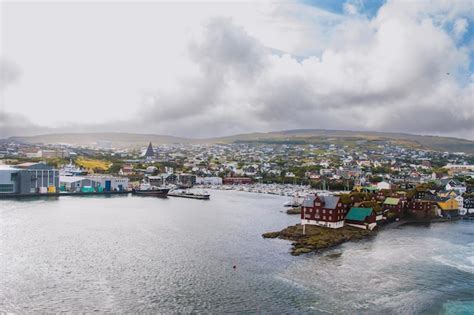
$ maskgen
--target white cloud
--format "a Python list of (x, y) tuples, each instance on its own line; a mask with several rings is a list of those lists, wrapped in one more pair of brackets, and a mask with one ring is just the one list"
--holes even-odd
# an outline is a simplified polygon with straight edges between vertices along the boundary
[[(153, 132), (186, 136), (212, 136), (244, 132), (299, 128), (356, 129), (456, 135), (474, 139), (473, 85), (469, 70), (469, 53), (473, 47), (461, 46), (458, 40), (467, 29), (469, 9), (464, 3), (439, 1), (429, 3), (388, 1), (372, 19), (358, 13), (361, 3), (352, 1), (345, 4), (347, 16), (341, 16), (300, 4), (286, 4), (264, 3), (256, 6), (248, 3), (186, 7), (182, 5), (159, 5), (166, 29), (146, 32), (147, 40), (157, 41), (158, 45), (147, 46), (153, 53), (142, 52), (140, 39), (121, 39), (128, 45), (137, 45), (125, 50), (134, 57), (128, 60), (118, 51), (124, 72), (120, 85), (113, 80), (117, 72), (98, 69), (103, 82), (109, 74), (114, 88), (106, 89), (107, 94), (116, 91), (112, 99), (118, 101), (126, 94), (130, 105), (133, 93), (143, 100), (135, 110), (136, 116), (128, 108), (125, 115), (105, 119), (102, 128), (110, 129), (114, 118), (121, 119), (120, 128), (127, 131)], [(116, 63), (113, 59), (107, 67), (111, 70)], [(448, 25), (453, 25), (452, 32), (448, 30)], [(89, 89), (87, 93), (100, 93)]]
[(356, 1), (353, 0), (349, 1), (348, 1), (343, 4), (343, 9), (345, 13), (351, 15), (355, 15), (359, 14), (359, 12), (361, 5), (360, 1)]
[(466, 32), (468, 28), (469, 23), (468, 23), (467, 19), (463, 18), (459, 18), (454, 21), (453, 29), (454, 37), (458, 39), (463, 37)]

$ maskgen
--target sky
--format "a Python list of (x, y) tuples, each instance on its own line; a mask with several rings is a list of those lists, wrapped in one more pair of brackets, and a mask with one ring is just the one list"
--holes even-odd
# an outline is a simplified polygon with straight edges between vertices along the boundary
[(365, 130), (437, 135), (474, 139), (474, 4), (470, 1), (414, 1), (350, 0), (346, 1), (316, 0), (274, 2), (210, 1), (167, 2), (151, 1), (136, 2), (92, 1), (75, 2), (63, 1), (0, 1), (0, 137), (63, 132), (99, 132), (103, 131), (153, 133), (196, 138), (230, 135), (239, 133), (299, 129)]

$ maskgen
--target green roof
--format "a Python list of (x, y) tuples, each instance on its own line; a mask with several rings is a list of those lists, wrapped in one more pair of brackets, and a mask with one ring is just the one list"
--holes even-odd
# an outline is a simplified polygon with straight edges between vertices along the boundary
[(384, 203), (384, 204), (389, 205), (397, 205), (399, 202), (399, 198), (387, 197)]
[(373, 210), (372, 208), (364, 208), (352, 207), (349, 212), (346, 216), (346, 220), (362, 221), (366, 220), (364, 219), (371, 214)]

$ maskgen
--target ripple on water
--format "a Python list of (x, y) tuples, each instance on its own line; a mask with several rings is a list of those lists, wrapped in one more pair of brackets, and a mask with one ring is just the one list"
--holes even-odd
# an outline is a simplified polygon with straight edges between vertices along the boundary
[(469, 229), (473, 226), (461, 225), (436, 225), (429, 229), (410, 228), (387, 230), (380, 233), (375, 239), (354, 243), (347, 243), (336, 249), (325, 252), (319, 255), (311, 255), (293, 264), (279, 276), (299, 284), (317, 295), (318, 301), (316, 308), (322, 310), (331, 310), (335, 312), (349, 313), (355, 310), (366, 312), (417, 313), (429, 310), (441, 311), (442, 303), (455, 297), (472, 299), (474, 288), (474, 279), (472, 273), (472, 261), (470, 254), (474, 253), (472, 239), (459, 240), (465, 229)]
[(297, 257), (289, 255), (290, 241), (262, 239), (262, 232), (277, 230), (297, 222), (299, 218), (280, 212), (286, 198), (234, 192), (215, 192), (209, 202), (181, 199), (163, 199), (128, 197), (98, 198), (65, 198), (27, 202), (0, 201), (0, 312), (64, 312), (173, 313), (209, 312), (324, 313), (384, 312), (393, 313), (439, 312), (458, 308), (471, 306), (474, 283), (472, 268), (474, 253), (473, 247), (472, 222), (434, 225), (429, 228), (408, 228), (382, 231), (376, 238), (355, 243), (348, 243), (329, 251)]

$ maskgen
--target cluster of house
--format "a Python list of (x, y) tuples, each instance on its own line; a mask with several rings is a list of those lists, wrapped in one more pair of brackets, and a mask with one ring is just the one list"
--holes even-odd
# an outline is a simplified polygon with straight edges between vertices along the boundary
[[(26, 144), (0, 141), (0, 157), (53, 158), (65, 158), (69, 156), (100, 156), (109, 155), (125, 163), (119, 175), (129, 176), (135, 172), (132, 165), (143, 164), (173, 164), (178, 173), (186, 173), (196, 175), (196, 177), (219, 177), (229, 184), (238, 184), (262, 181), (269, 182), (284, 182), (291, 183), (299, 181), (322, 183), (318, 188), (340, 189), (335, 184), (342, 181), (359, 183), (363, 185), (384, 181), (408, 188), (440, 178), (448, 173), (461, 173), (468, 176), (474, 176), (474, 165), (465, 165), (470, 163), (469, 157), (460, 153), (436, 152), (414, 148), (406, 148), (390, 141), (357, 141), (357, 146), (325, 143), (317, 144), (253, 143), (205, 144), (165, 144), (154, 147), (151, 143), (141, 151), (134, 148), (113, 148), (111, 141), (99, 141), (91, 147), (75, 146)], [(439, 166), (446, 165), (444, 173), (440, 173)]]
[[(9, 158), (29, 157), (42, 158), (61, 158), (83, 156), (103, 158), (114, 157), (114, 161), (118, 160), (122, 167), (118, 173), (118, 180), (114, 180), (111, 175), (103, 175), (104, 180), (85, 174), (73, 174), (75, 178), (60, 178), (61, 183), (55, 186), (57, 190), (64, 189), (69, 190), (106, 189), (119, 190), (128, 185), (122, 177), (127, 177), (132, 181), (147, 178), (156, 185), (179, 184), (190, 186), (195, 184), (214, 185), (235, 185), (255, 183), (279, 183), (306, 184), (318, 189), (341, 190), (359, 189), (374, 191), (384, 189), (411, 189), (422, 183), (440, 180), (443, 176), (455, 174), (465, 178), (474, 177), (474, 165), (468, 165), (472, 160), (469, 156), (459, 153), (435, 152), (413, 148), (406, 148), (388, 141), (358, 141), (356, 146), (326, 143), (316, 144), (256, 143), (203, 144), (172, 144), (155, 147), (151, 144), (141, 150), (134, 148), (113, 148), (111, 141), (99, 141), (92, 147), (57, 145), (32, 145), (10, 141), (0, 142), (0, 157)], [(175, 170), (159, 169), (158, 165), (171, 165)], [(0, 186), (0, 189), (10, 190), (11, 186)], [(439, 195), (435, 194), (440, 198), (453, 197)]]
[(301, 224), (316, 225), (331, 228), (340, 228), (346, 225), (372, 230), (379, 224), (384, 223), (391, 219), (398, 218), (409, 215), (422, 219), (441, 217), (450, 219), (465, 215), (474, 215), (474, 196), (464, 198), (466, 187), (456, 179), (447, 179), (443, 181), (446, 189), (437, 191), (423, 189), (410, 191), (382, 190), (377, 191), (336, 195), (320, 195), (316, 194), (306, 196), (301, 207)]

